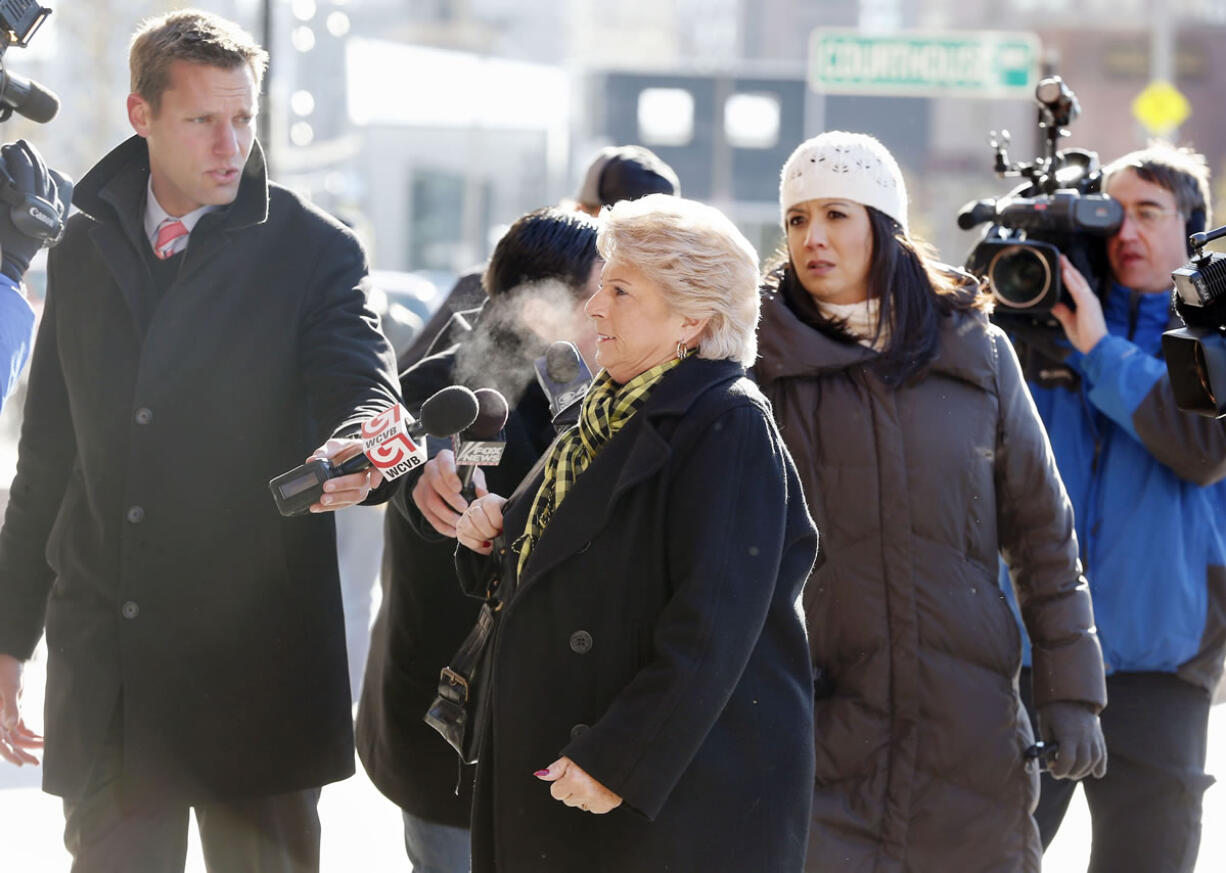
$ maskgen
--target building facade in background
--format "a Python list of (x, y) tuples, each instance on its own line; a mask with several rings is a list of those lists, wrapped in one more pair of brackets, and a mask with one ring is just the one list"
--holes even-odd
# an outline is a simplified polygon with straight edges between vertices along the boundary
[[(684, 192), (727, 209), (765, 256), (779, 241), (776, 195), (778, 169), (793, 145), (825, 128), (871, 131), (899, 158), (913, 194), (912, 225), (951, 261), (960, 262), (973, 238), (953, 224), (957, 208), (971, 199), (1004, 193), (1013, 183), (993, 177), (986, 134), (994, 128), (1012, 131), (1014, 160), (1035, 156), (1034, 107), (1026, 100), (818, 94), (805, 83), (810, 34), (817, 27), (859, 28), (866, 33), (966, 30), (1025, 31), (1038, 34), (1047, 68), (1063, 75), (1077, 92), (1083, 113), (1066, 144), (1098, 150), (1105, 161), (1144, 143), (1148, 135), (1131, 114), (1131, 103), (1149, 81), (1156, 21), (1170, 23), (1168, 68), (1193, 109), (1178, 135), (1207, 155), (1218, 178), (1226, 179), (1226, 115), (1214, 111), (1226, 87), (1226, 3), (1219, 0), (1004, 0), (976, 5), (943, 0), (627, 0), (615, 4), (586, 0), (195, 0), (195, 4), (234, 18), (261, 36), (266, 2), (272, 23), (268, 150), (275, 174), (348, 222), (368, 241), (376, 267), (425, 271), (440, 281), (485, 259), (502, 228), (524, 211), (571, 196), (587, 158), (607, 143), (642, 142), (678, 169)], [(189, 3), (149, 0), (91, 0), (90, 4), (50, 2), (53, 14), (30, 48), (8, 51), (6, 64), (59, 92), (63, 108), (46, 127), (14, 119), (6, 124), (5, 139), (29, 136), (53, 164), (79, 176), (91, 158), (129, 134), (121, 111), (127, 90), (127, 37), (138, 18)]]

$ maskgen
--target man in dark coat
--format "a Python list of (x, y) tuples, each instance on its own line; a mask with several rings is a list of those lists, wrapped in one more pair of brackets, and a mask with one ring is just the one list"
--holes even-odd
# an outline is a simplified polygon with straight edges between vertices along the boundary
[[(461, 768), (451, 747), (422, 718), (437, 693), (440, 669), (446, 666), (476, 622), (480, 602), (464, 595), (456, 577), (454, 524), (465, 507), (450, 446), (437, 452), (428, 464), (395, 483), (385, 523), (383, 598), (373, 630), (357, 721), (357, 751), (374, 785), (403, 810), (406, 850), (415, 871), (468, 871), (473, 768)], [(533, 360), (545, 350), (547, 340), (569, 339), (590, 350), (596, 337), (580, 306), (599, 286), (601, 263), (595, 248), (597, 224), (578, 212), (542, 208), (516, 219), (497, 245), (483, 280), (489, 295), (484, 307), (470, 314), (471, 329), (451, 334), (457, 345), (416, 363), (401, 374), (401, 390), (410, 411), (442, 387), (459, 382), (474, 388), (494, 387), (505, 395), (511, 409), (503, 433), (507, 442), (499, 465), (484, 468), (484, 482), (497, 493), (511, 493), (555, 437), (548, 400), (534, 378)]]
[[(48, 649), (45, 791), (63, 796), (73, 871), (166, 871), (184, 868), (189, 808), (194, 806), (210, 870), (318, 870), (318, 788), (353, 773), (350, 702), (332, 519), (327, 515), (281, 518), (267, 490), (267, 480), (301, 462), (322, 439), (353, 434), (361, 421), (396, 400), (391, 352), (359, 288), (366, 260), (353, 234), (268, 179), (252, 127), (265, 53), (231, 23), (199, 12), (181, 12), (146, 23), (133, 43), (129, 117), (137, 134), (101, 160), (76, 188), (77, 213), (50, 259), (47, 302), (34, 355), (16, 478), (0, 542), (0, 720), (10, 737), (27, 738), (16, 707), (21, 661), (29, 658), (45, 626)], [(363, 500), (377, 478), (364, 472), (337, 479), (314, 512)], [(320, 452), (351, 451), (353, 441), (336, 439)]]
[[(473, 768), (459, 765), (456, 753), (422, 718), (437, 693), (440, 669), (446, 665), (477, 620), (480, 602), (465, 595), (457, 582), (454, 565), (455, 540), (434, 530), (413, 501), (412, 490), (420, 475), (394, 489), (384, 526), (383, 600), (374, 627), (357, 721), (357, 749), (372, 782), (404, 811), (406, 849), (415, 868), (467, 870)], [(510, 412), (506, 427), (507, 444), (500, 464), (487, 470), (487, 486), (510, 493), (554, 437), (547, 400), (539, 386), (532, 382)], [(455, 348), (422, 361), (401, 376), (401, 387), (410, 409), (440, 389), (455, 382)]]

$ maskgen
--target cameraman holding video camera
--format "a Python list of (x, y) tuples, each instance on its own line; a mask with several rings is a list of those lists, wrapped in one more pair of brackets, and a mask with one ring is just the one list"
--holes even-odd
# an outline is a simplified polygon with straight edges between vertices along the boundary
[[(1062, 365), (1072, 378), (1055, 387), (1029, 384), (1077, 516), (1077, 532), (1107, 668), (1108, 705), (1100, 717), (1110, 756), (1106, 777), (1083, 782), (1095, 833), (1089, 871), (1192, 871), (1200, 841), (1202, 793), (1214, 780), (1204, 773), (1210, 696), (1221, 674), (1226, 643), (1226, 466), (1226, 436), (1218, 422), (1177, 410), (1161, 352), (1161, 336), (1170, 324), (1171, 273), (1188, 259), (1187, 236), (1205, 228), (1209, 218), (1209, 173), (1202, 155), (1162, 144), (1126, 155), (1103, 169), (1103, 190), (1124, 209), (1124, 223), (1105, 243), (1111, 276), (1100, 296), (1062, 254), (1061, 276), (1074, 306), (1060, 303), (1051, 309), (1071, 347)], [(1061, 823), (1076, 784), (1044, 776), (1036, 819), (1046, 848)], [(1029, 678), (1023, 675), (1023, 694), (1028, 697)], [(1039, 728), (1050, 739), (1050, 724)]]
[[(0, 184), (9, 195), (0, 205), (0, 406), (16, 385), (20, 372), (30, 354), (34, 313), (22, 292), (21, 282), (33, 256), (43, 245), (58, 240), (72, 192), (72, 183), (54, 170), (49, 170), (35, 148), (23, 139), (0, 147)], [(30, 206), (40, 213), (38, 223), (31, 225)]]

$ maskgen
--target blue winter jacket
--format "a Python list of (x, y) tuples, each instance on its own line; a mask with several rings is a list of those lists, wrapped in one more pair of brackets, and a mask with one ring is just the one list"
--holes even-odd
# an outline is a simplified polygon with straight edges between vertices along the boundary
[(21, 371), (29, 356), (32, 344), (32, 332), (34, 321), (34, 312), (21, 293), (16, 283), (6, 276), (0, 275), (0, 406), (16, 386)]
[[(1178, 411), (1160, 352), (1161, 336), (1169, 323), (1169, 295), (1141, 294), (1116, 284), (1108, 293), (1104, 308), (1109, 333), (1085, 356), (1073, 350), (1066, 362), (1082, 377), (1079, 389), (1029, 387), (1048, 432), (1059, 470), (1074, 508), (1082, 561), (1092, 594), (1097, 627), (1108, 671), (1152, 671), (1176, 673), (1193, 684), (1212, 690), (1220, 676), (1226, 644), (1226, 482), (1226, 423)], [(1006, 571), (1002, 566), (1001, 584), (1012, 596)]]

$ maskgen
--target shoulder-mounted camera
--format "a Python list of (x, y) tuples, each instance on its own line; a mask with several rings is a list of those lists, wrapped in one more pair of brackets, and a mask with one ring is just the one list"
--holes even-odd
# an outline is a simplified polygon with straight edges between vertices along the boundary
[(1194, 254), (1189, 262), (1172, 273), (1174, 284), (1173, 301), (1176, 310), (1187, 326), (1163, 333), (1162, 347), (1177, 406), (1182, 410), (1219, 418), (1226, 415), (1226, 253), (1203, 251), (1209, 242), (1226, 236), (1226, 225), (1210, 231), (1192, 234), (1187, 241)]
[(52, 11), (33, 0), (0, 0), (0, 122), (6, 121), (16, 112), (38, 123), (48, 123), (59, 111), (59, 98), (52, 92), (36, 82), (12, 73), (4, 62), (4, 51), (13, 46), (24, 48)]
[(1084, 149), (1058, 150), (1057, 145), (1081, 111), (1075, 94), (1058, 75), (1041, 79), (1035, 91), (1039, 129), (1046, 135), (1044, 153), (1030, 162), (1011, 163), (1008, 155), (1009, 131), (992, 132), (990, 143), (995, 152), (995, 172), (1002, 177), (1022, 177), (1024, 181), (1002, 198), (974, 200), (960, 211), (957, 224), (965, 230), (989, 223), (967, 258), (966, 267), (985, 282), (995, 297), (997, 321), (1021, 318), (1033, 323), (1056, 325), (1049, 311), (1058, 301), (1073, 305), (1060, 280), (1059, 256), (1064, 253), (1096, 290), (1108, 271), (1104, 240), (1118, 231), (1124, 217), (1121, 206), (1101, 192), (1102, 176), (1097, 153)]

